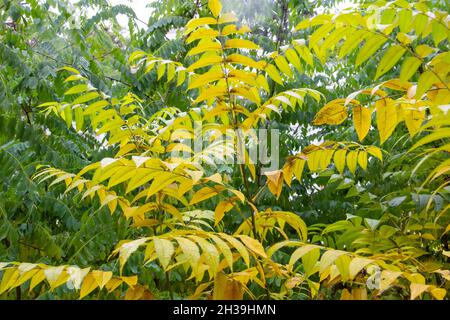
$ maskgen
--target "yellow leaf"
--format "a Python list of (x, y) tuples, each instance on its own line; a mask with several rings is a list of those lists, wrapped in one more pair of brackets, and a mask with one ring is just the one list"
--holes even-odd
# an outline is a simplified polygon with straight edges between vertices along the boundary
[(358, 151), (350, 151), (347, 156), (347, 165), (349, 169), (352, 174), (355, 174), (357, 166), (358, 155)]
[(223, 189), (219, 188), (219, 186), (217, 186), (213, 188), (211, 187), (204, 187), (195, 193), (190, 202), (190, 205), (192, 205), (210, 198), (220, 193)]
[(257, 240), (245, 235), (238, 235), (237, 237), (241, 239), (241, 240), (246, 246), (247, 247), (257, 254), (263, 257), (264, 258), (268, 257), (267, 256), (265, 252), (264, 248), (261, 243)]
[(439, 79), (436, 75), (436, 74), (429, 70), (421, 74), (418, 81), (415, 97), (415, 99), (420, 99), (424, 93), (428, 91), (432, 86), (433, 84), (441, 82), (439, 80)]
[(150, 291), (148, 291), (145, 287), (140, 285), (135, 285), (137, 286), (130, 287), (127, 291), (124, 298), (126, 300), (152, 300), (153, 296)]
[(64, 95), (71, 95), (87, 91), (88, 87), (87, 84), (79, 84), (81, 85), (77, 85), (71, 88), (64, 93)]
[(260, 69), (264, 68), (261, 62), (257, 62), (251, 58), (237, 53), (232, 53), (234, 54), (230, 54), (227, 58), (227, 62), (231, 63), (240, 64), (244, 66), (250, 67), (251, 68)]
[(242, 39), (230, 39), (225, 42), (225, 49), (241, 49), (258, 50), (259, 48), (259, 46), (252, 42), (253, 41)]
[(66, 282), (69, 276), (65, 271), (64, 273), (65, 266), (59, 266), (57, 267), (50, 267), (44, 270), (44, 273), (48, 282), (50, 285), (51, 289), (53, 289)]
[(2, 294), (11, 288), (17, 280), (20, 274), (17, 268), (7, 268), (3, 273), (2, 280), (0, 284), (0, 295)]
[(166, 270), (171, 260), (173, 254), (175, 250), (173, 245), (171, 241), (166, 239), (163, 239), (155, 237), (153, 240), (153, 242), (156, 254), (161, 264), (161, 266)]
[(353, 300), (367, 300), (367, 290), (364, 286), (363, 288), (353, 288), (352, 291), (352, 296)]
[(321, 258), (320, 263), (320, 273), (322, 273), (338, 258), (342, 255), (347, 253), (345, 251), (333, 250), (328, 250), (326, 251), (325, 251)]
[(422, 63), (421, 60), (416, 57), (409, 57), (407, 58), (406, 58), (402, 65), (400, 76), (400, 80), (404, 81), (408, 81), (416, 72)]
[(243, 244), (232, 236), (229, 235), (224, 233), (220, 233), (220, 236), (229, 242), (239, 253), (246, 265), (249, 266), (250, 264), (250, 259), (249, 254), (247, 250)]
[(334, 163), (338, 171), (342, 174), (344, 171), (345, 167), (347, 150), (345, 149), (339, 149), (341, 150), (337, 150), (334, 154), (334, 158), (333, 156)]
[(78, 267), (69, 266), (66, 271), (69, 277), (68, 281), (67, 281), (74, 289), (79, 290), (83, 281), (83, 280), (87, 275), (90, 270), (89, 266), (88, 268), (81, 269)]
[(80, 295), (79, 299), (82, 299), (98, 287), (98, 283), (97, 282), (93, 276), (92, 273), (89, 273), (84, 279), (84, 280), (81, 286)]
[(436, 298), (438, 300), (443, 300), (445, 297), (447, 293), (447, 291), (443, 288), (433, 288), (432, 290), (431, 288), (431, 293), (435, 299)]
[(305, 245), (295, 250), (292, 254), (289, 261), (289, 266), (292, 268), (297, 261), (312, 250), (319, 249), (319, 247), (315, 245)]
[(388, 39), (381, 35), (374, 35), (365, 42), (364, 46), (360, 49), (356, 58), (355, 65), (357, 67), (372, 56), (387, 40)]
[(45, 280), (45, 277), (44, 270), (41, 269), (33, 276), (31, 280), (30, 285), (29, 291), (31, 292), (36, 286), (44, 280)]
[(285, 55), (289, 62), (300, 72), (302, 72), (302, 68), (300, 59), (297, 54), (296, 51), (291, 48), (290, 48), (286, 50)]
[(218, 273), (215, 278), (214, 283), (213, 296), (213, 300), (243, 300), (243, 291), (242, 284), (235, 280), (229, 278), (223, 273)]
[(267, 181), (270, 192), (278, 198), (280, 195), (282, 190), (283, 182), (282, 174), (282, 170), (278, 170), (274, 171), (266, 172), (263, 174), (267, 176)]
[(388, 270), (384, 270), (381, 272), (380, 285), (380, 291), (382, 292), (389, 288), (394, 281), (401, 275), (401, 272), (397, 272)]
[(425, 110), (421, 110), (417, 108), (411, 107), (410, 106), (406, 104), (401, 104), (403, 115), (405, 122), (406, 125), (411, 137), (415, 135), (419, 130), (422, 124), (426, 117)]
[(209, 237), (215, 242), (217, 246), (220, 250), (224, 256), (227, 263), (230, 269), (233, 270), (233, 258), (232, 253), (229, 247), (226, 242), (217, 236), (213, 234), (210, 234)]
[(349, 289), (344, 288), (342, 291), (341, 295), (340, 300), (353, 300), (353, 296), (352, 295), (348, 290)]
[(211, 17), (201, 17), (203, 18), (198, 18), (192, 19), (187, 23), (185, 27), (186, 27), (185, 34), (189, 34), (191, 32), (196, 28), (200, 26), (215, 24), (217, 23), (217, 20)]
[(194, 71), (194, 70), (208, 66), (215, 65), (220, 63), (223, 61), (223, 57), (222, 57), (218, 55), (214, 54), (212, 55), (208, 55), (201, 58), (197, 61), (191, 65), (186, 69), (189, 71)]
[(410, 299), (413, 300), (417, 298), (419, 296), (424, 292), (427, 291), (429, 286), (424, 284), (418, 283), (411, 283), (410, 286), (411, 296), (410, 294)]
[(187, 56), (197, 55), (198, 54), (206, 52), (214, 51), (218, 51), (222, 49), (221, 45), (219, 42), (215, 41), (204, 41), (206, 42), (201, 41), (198, 45), (190, 50), (187, 54)]
[(90, 92), (84, 95), (79, 97), (73, 101), (73, 104), (81, 104), (87, 102), (96, 98), (99, 97), (99, 93), (97, 92)]
[(353, 120), (355, 129), (358, 135), (359, 140), (362, 141), (368, 133), (371, 125), (371, 111), (367, 108), (364, 107), (360, 105), (358, 105), (353, 108)]
[(220, 1), (218, 0), (209, 0), (208, 2), (208, 6), (212, 13), (214, 17), (218, 17), (221, 11), (222, 7), (222, 5)]
[(393, 46), (388, 49), (378, 65), (375, 77), (375, 79), (379, 78), (380, 76), (384, 74), (392, 68), (398, 61), (403, 55), (406, 51), (406, 50), (403, 46), (399, 45), (394, 45), (396, 46)]
[(185, 238), (179, 237), (174, 237), (174, 238), (178, 243), (182, 251), (185, 255), (187, 259), (187, 261), (191, 266), (193, 273), (195, 274), (197, 269), (199, 266), (200, 253), (197, 244), (192, 241)]
[(367, 168), (367, 152), (363, 151), (359, 151), (358, 156), (358, 163), (360, 167), (364, 170), (368, 169)]
[(271, 64), (267, 64), (264, 70), (266, 71), (266, 72), (272, 80), (281, 85), (283, 85), (283, 81), (277, 69), (274, 65)]
[(215, 210), (215, 225), (217, 225), (223, 218), (226, 212), (230, 211), (233, 207), (233, 203), (232, 203), (228, 201), (221, 201), (217, 206)]
[(375, 146), (371, 146), (367, 148), (367, 152), (372, 155), (376, 157), (380, 160), (382, 161), (382, 153), (381, 149)]
[(92, 271), (91, 274), (95, 281), (96, 281), (97, 285), (101, 289), (109, 282), (113, 275), (111, 271), (107, 271), (95, 270), (96, 271)]
[(136, 240), (130, 241), (123, 243), (119, 243), (118, 248), (116, 248), (115, 252), (119, 252), (120, 271), (121, 270), (122, 270), (126, 262), (132, 253), (134, 252), (142, 245), (147, 241), (148, 241), (148, 238), (142, 238)]
[(325, 124), (336, 125), (342, 123), (348, 116), (346, 108), (340, 99), (332, 101), (324, 106), (316, 115), (313, 121), (313, 125), (321, 125)]
[(232, 13), (225, 13), (221, 15), (218, 20), (218, 24), (222, 24), (234, 22), (238, 20), (236, 16)]
[(286, 59), (286, 58), (281, 55), (279, 55), (274, 59), (275, 63), (280, 70), (281, 71), (289, 77), (292, 77), (292, 72)]
[(349, 269), (349, 273), (350, 279), (353, 279), (362, 269), (368, 265), (368, 264), (373, 263), (373, 260), (365, 258), (356, 257), (350, 262)]
[(225, 77), (222, 71), (211, 71), (206, 73), (205, 73), (192, 80), (189, 84), (188, 88), (189, 90), (197, 88), (221, 79)]

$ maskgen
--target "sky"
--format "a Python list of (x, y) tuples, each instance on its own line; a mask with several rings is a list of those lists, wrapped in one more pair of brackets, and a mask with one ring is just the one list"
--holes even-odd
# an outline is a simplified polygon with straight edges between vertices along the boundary
[[(151, 10), (152, 9), (145, 7), (153, 0), (109, 0), (110, 4), (113, 5), (124, 4), (132, 8), (135, 12), (138, 18), (143, 21), (147, 21), (149, 16), (150, 16)], [(121, 15), (117, 18), (119, 23), (123, 26), (127, 26), (128, 19), (125, 15)], [(136, 22), (137, 24), (142, 27), (144, 26), (141, 22), (137, 21)]]

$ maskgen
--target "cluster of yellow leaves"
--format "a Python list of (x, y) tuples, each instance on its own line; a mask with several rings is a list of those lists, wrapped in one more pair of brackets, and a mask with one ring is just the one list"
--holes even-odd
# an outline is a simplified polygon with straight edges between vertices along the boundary
[(125, 299), (132, 299), (151, 298), (150, 292), (143, 286), (139, 284), (137, 276), (113, 276), (112, 271), (92, 270), (90, 267), (82, 269), (76, 266), (49, 266), (44, 264), (26, 263), (0, 263), (0, 271), (4, 272), (0, 284), (0, 295), (13, 289), (29, 281), (29, 290), (30, 292), (40, 284), (45, 283), (53, 290), (64, 284), (70, 289), (79, 290), (79, 299), (84, 298), (96, 289), (100, 290), (105, 289), (110, 293), (119, 288), (122, 292), (124, 283), (128, 288)]
[[(348, 118), (348, 109), (352, 110), (354, 127), (360, 141), (364, 140), (368, 133), (371, 127), (372, 117), (372, 112), (376, 110), (376, 124), (382, 145), (392, 134), (399, 123), (404, 122), (411, 136), (416, 135), (424, 122), (427, 119), (426, 114), (427, 109), (433, 115), (445, 115), (445, 110), (439, 107), (450, 101), (450, 91), (441, 85), (426, 93), (427, 100), (419, 99), (418, 101), (414, 96), (418, 86), (409, 82), (398, 79), (393, 79), (381, 83), (373, 88), (361, 90), (353, 93), (345, 99), (336, 99), (328, 103), (317, 113), (313, 123), (317, 125), (327, 124), (334, 125), (340, 124)], [(375, 101), (369, 101), (366, 106), (361, 101), (354, 99), (360, 95), (371, 98), (376, 97)], [(402, 97), (395, 99), (385, 90), (381, 88), (389, 90)]]
[(311, 145), (305, 148), (299, 153), (287, 159), (282, 169), (265, 173), (267, 180), (267, 185), (269, 189), (277, 198), (280, 196), (284, 182), (290, 187), (294, 176), (300, 182), (302, 177), (305, 166), (306, 164), (311, 172), (319, 172), (325, 170), (333, 163), (335, 168), (342, 174), (347, 167), (352, 174), (355, 174), (358, 165), (365, 171), (367, 168), (369, 156), (373, 156), (382, 161), (382, 153), (381, 149), (375, 146), (366, 146), (351, 142), (338, 142), (328, 141), (318, 145)]

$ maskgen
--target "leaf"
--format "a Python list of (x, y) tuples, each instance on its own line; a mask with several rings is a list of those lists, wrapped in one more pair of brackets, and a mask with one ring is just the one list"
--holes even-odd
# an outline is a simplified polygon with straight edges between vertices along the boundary
[(192, 241), (185, 238), (179, 237), (174, 237), (174, 238), (178, 243), (182, 251), (185, 255), (187, 259), (187, 261), (191, 265), (194, 275), (199, 265), (198, 262), (200, 258), (200, 253), (197, 244)]
[(302, 68), (300, 59), (297, 54), (296, 51), (291, 48), (290, 48), (286, 50), (285, 55), (289, 62), (300, 72), (302, 72)]
[(401, 81), (408, 81), (416, 72), (420, 66), (421, 64), (421, 60), (416, 57), (410, 57), (406, 58), (402, 65), (401, 69), (400, 78)]
[(332, 101), (325, 105), (316, 115), (313, 121), (313, 125), (321, 125), (326, 124), (333, 125), (337, 125), (343, 122), (348, 116), (346, 108), (341, 101)]
[(19, 276), (19, 271), (15, 268), (7, 268), (3, 273), (2, 280), (0, 284), (0, 295), (2, 294), (11, 288), (18, 278)]
[(53, 289), (62, 284), (67, 278), (62, 281), (61, 282), (61, 278), (65, 276), (66, 274), (63, 270), (67, 267), (63, 266), (59, 266), (57, 267), (50, 267), (44, 270), (44, 273), (46, 278), (52, 289)]
[(298, 248), (292, 253), (292, 254), (289, 261), (289, 266), (292, 268), (297, 261), (312, 250), (319, 249), (319, 247), (315, 245), (305, 245)]
[(380, 139), (380, 143), (383, 144), (392, 134), (396, 127), (398, 122), (397, 119), (397, 112), (396, 107), (392, 99), (388, 98), (386, 99), (381, 99), (376, 101), (375, 106), (377, 114), (376, 113), (377, 122), (377, 126), (379, 133)]
[(171, 241), (166, 239), (163, 239), (156, 237), (154, 239), (153, 237), (153, 242), (156, 254), (160, 262), (162, 267), (166, 270), (171, 260), (172, 255), (175, 251), (174, 247)]
[(355, 129), (358, 135), (359, 141), (362, 141), (368, 133), (370, 129), (371, 123), (371, 112), (369, 109), (364, 107), (360, 105), (353, 107), (353, 120)]
[(434, 83), (436, 83), (440, 82), (436, 75), (433, 72), (428, 70), (421, 74), (418, 81), (415, 97), (416, 99), (420, 99), (424, 93), (428, 91)]
[(320, 268), (319, 272), (322, 274), (329, 266), (333, 264), (334, 261), (342, 255), (347, 253), (345, 251), (333, 250), (326, 250), (322, 256), (320, 262)]
[(358, 151), (350, 151), (347, 156), (347, 165), (349, 169), (352, 174), (355, 174), (357, 166), (358, 156)]
[(394, 66), (403, 55), (406, 51), (406, 50), (403, 46), (397, 45), (389, 48), (383, 57), (378, 65), (375, 77), (375, 79), (377, 79), (381, 76), (387, 72)]
[(280, 55), (274, 59), (275, 63), (280, 70), (281, 71), (289, 77), (292, 77), (293, 74), (285, 57), (284, 57)]
[(67, 274), (69, 275), (68, 284), (70, 283), (70, 284), (74, 289), (79, 290), (84, 279), (90, 271), (90, 267), (82, 269), (78, 268), (80, 267), (74, 267), (72, 266), (67, 268)]
[(413, 300), (417, 298), (419, 296), (424, 292), (428, 290), (429, 286), (424, 284), (418, 283), (411, 283), (410, 286), (410, 291), (411, 291), (410, 295), (410, 299)]
[(223, 57), (216, 55), (209, 55), (201, 58), (197, 61), (191, 65), (186, 69), (189, 71), (194, 71), (194, 70), (208, 66), (215, 65), (220, 63), (223, 61)]
[(90, 92), (84, 95), (79, 97), (73, 101), (73, 104), (81, 104), (87, 102), (96, 98), (99, 97), (99, 93), (97, 92)]
[(334, 153), (333, 160), (335, 165), (338, 171), (342, 174), (344, 171), (345, 167), (347, 150), (343, 149), (339, 150), (338, 150)]
[(376, 157), (380, 160), (382, 161), (382, 152), (380, 148), (373, 146), (371, 146), (367, 148), (367, 152), (372, 155)]
[(354, 279), (359, 272), (370, 263), (373, 263), (373, 260), (365, 258), (355, 257), (357, 258), (353, 258), (349, 266), (349, 275), (350, 279)]
[(358, 156), (358, 163), (360, 167), (364, 170), (368, 169), (367, 168), (367, 152), (363, 151), (359, 151)]
[(233, 207), (233, 203), (228, 201), (222, 201), (216, 206), (215, 213), (215, 225), (219, 224), (219, 223), (223, 218), (226, 212), (230, 211)]
[(87, 84), (79, 84), (81, 85), (77, 85), (71, 88), (64, 93), (64, 95), (71, 95), (87, 91), (88, 87)]
[(251, 41), (243, 39), (230, 39), (226, 41), (225, 44), (224, 48), (227, 49), (241, 49), (258, 50), (259, 48), (259, 46)]
[(438, 300), (444, 300), (445, 297), (447, 293), (446, 289), (442, 288), (434, 288), (430, 291), (434, 298)]
[(417, 108), (412, 108), (407, 105), (403, 104), (402, 106), (401, 104), (403, 115), (404, 120), (411, 137), (412, 137), (417, 133), (418, 133), (421, 126), (426, 117), (425, 110), (415, 109)]
[(218, 273), (214, 279), (213, 300), (243, 300), (243, 291), (241, 283), (235, 280), (229, 278), (223, 273)]
[(113, 275), (111, 271), (106, 271), (96, 270), (91, 272), (92, 277), (94, 278), (99, 288), (102, 289), (111, 279)]
[(208, 187), (204, 187), (196, 192), (192, 198), (190, 202), (190, 205), (192, 205), (210, 198), (220, 193), (223, 190), (218, 190), (216, 185), (216, 187), (214, 188)]
[(368, 39), (366, 41), (364, 45), (360, 50), (357, 55), (355, 63), (355, 67), (358, 67), (360, 65), (372, 56), (387, 40), (384, 36), (379, 35), (375, 35)]
[(79, 300), (80, 299), (82, 299), (98, 287), (98, 283), (97, 282), (93, 276), (92, 273), (89, 273), (84, 279), (84, 280), (81, 287)]
[(257, 240), (245, 235), (237, 235), (237, 237), (241, 239), (241, 240), (246, 246), (248, 248), (257, 254), (264, 258), (267, 258), (264, 248), (261, 243)]
[(142, 245), (147, 241), (148, 241), (148, 238), (142, 238), (140, 239), (139, 239), (120, 244), (118, 248), (114, 251), (116, 252), (119, 251), (120, 270), (122, 271), (123, 268), (128, 259), (131, 255), (134, 252)]
[(402, 273), (388, 270), (384, 270), (381, 272), (380, 283), (380, 288), (379, 288), (381, 292), (387, 290), (391, 285)]
[(250, 259), (249, 254), (247, 250), (243, 244), (232, 236), (229, 235), (224, 233), (220, 233), (220, 236), (229, 242), (238, 252), (247, 266), (249, 267), (250, 265)]
[(283, 85), (283, 81), (277, 69), (274, 65), (270, 64), (268, 64), (264, 69), (265, 71), (269, 76), (272, 80), (281, 85)]
[(209, 0), (208, 2), (208, 6), (212, 13), (214, 17), (218, 17), (221, 11), (222, 7), (222, 5), (220, 1), (218, 0)]

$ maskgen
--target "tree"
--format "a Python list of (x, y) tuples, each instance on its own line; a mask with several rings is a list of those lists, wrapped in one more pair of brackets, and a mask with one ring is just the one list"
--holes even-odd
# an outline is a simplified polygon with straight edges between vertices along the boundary
[[(411, 4), (401, 1), (358, 8), (340, 13), (327, 13), (307, 18), (296, 26), (306, 37), (288, 42), (279, 33), (272, 51), (263, 57), (261, 47), (250, 39), (250, 28), (239, 23), (233, 14), (223, 12), (220, 1), (209, 0), (207, 16), (190, 18), (183, 31), (187, 51), (182, 63), (139, 50), (130, 54), (128, 61), (137, 78), (162, 82), (150, 95), (176, 94), (175, 100), (164, 98), (152, 115), (146, 109), (147, 90), (135, 90), (119, 95), (107, 93), (73, 66), (64, 66), (59, 74), (65, 74), (63, 99), (37, 106), (49, 118), (62, 118), (70, 131), (82, 131), (86, 137), (103, 137), (103, 147), (114, 153), (71, 172), (60, 168), (43, 166), (32, 176), (34, 181), (72, 197), (73, 203), (95, 209), (84, 215), (81, 228), (89, 228), (97, 218), (111, 225), (119, 241), (110, 257), (96, 257), (96, 263), (51, 263), (3, 262), (0, 294), (19, 288), (42, 293), (49, 290), (62, 297), (74, 297), (73, 289), (80, 289), (79, 297), (84, 298), (98, 288), (103, 296), (130, 299), (169, 298), (257, 299), (262, 298), (287, 299), (446, 298), (448, 285), (449, 175), (448, 113), (449, 91), (448, 14), (422, 2)], [(328, 94), (309, 87), (296, 87), (302, 75), (315, 76), (318, 71), (352, 70), (361, 66), (365, 68), (367, 79), (358, 83), (357, 91), (324, 102)], [(280, 168), (266, 170), (247, 148), (264, 145), (265, 139), (255, 129), (281, 129), (279, 152), (285, 157)], [(296, 120), (291, 115), (312, 114), (323, 141), (307, 145), (293, 145), (299, 130), (310, 134), (308, 119)], [(308, 215), (306, 208), (315, 213), (328, 212), (318, 217)], [(107, 248), (94, 238), (91, 243)], [(267, 145), (277, 146), (274, 137)], [(293, 132), (288, 125), (297, 124)]]

